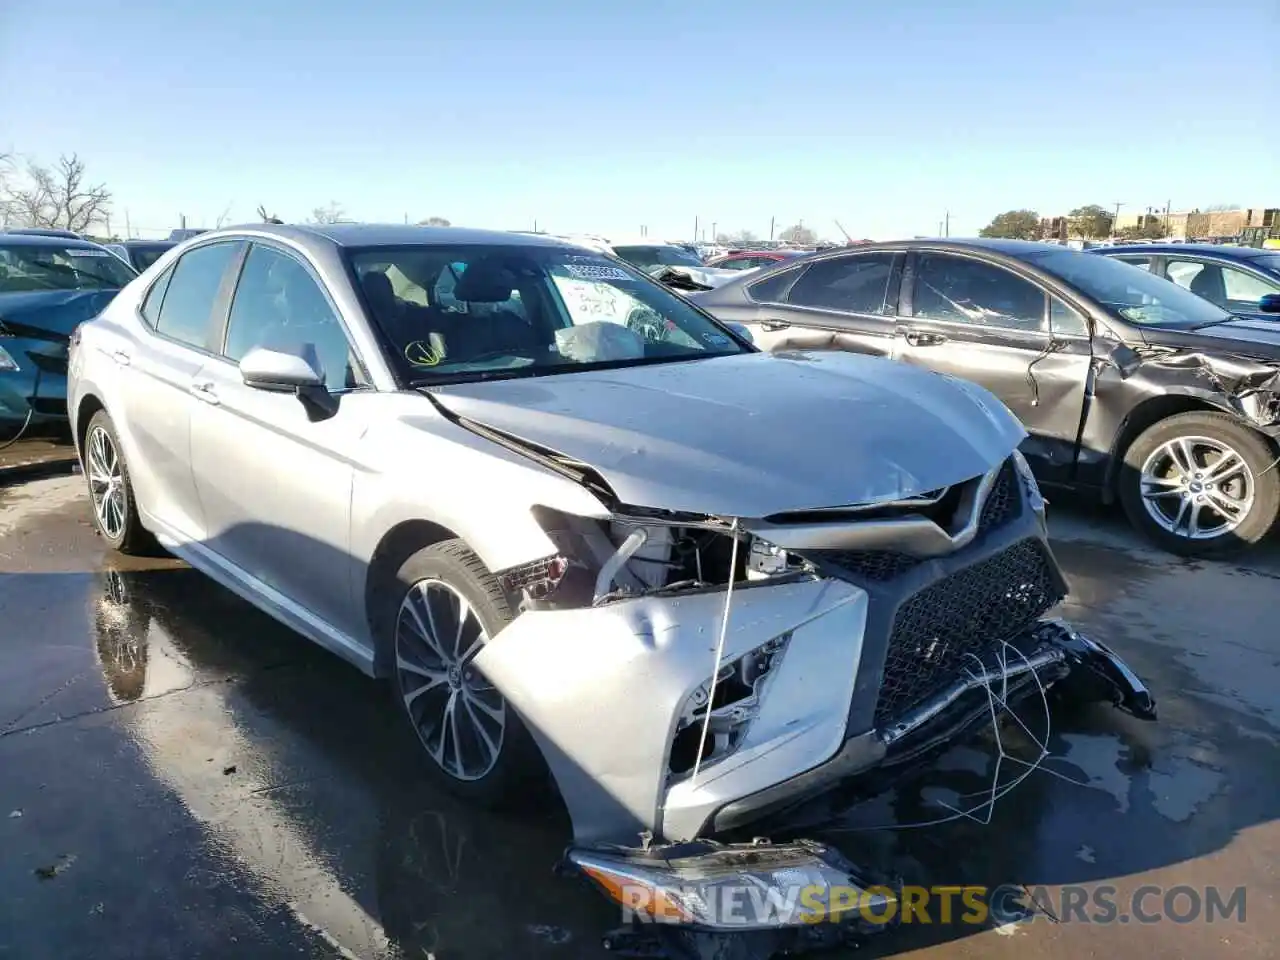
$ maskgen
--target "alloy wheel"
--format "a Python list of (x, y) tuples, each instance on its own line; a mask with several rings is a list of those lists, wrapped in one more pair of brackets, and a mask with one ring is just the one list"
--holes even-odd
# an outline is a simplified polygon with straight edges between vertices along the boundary
[(87, 471), (92, 503), (98, 524), (103, 534), (110, 540), (118, 540), (123, 536), (126, 525), (126, 504), (125, 481), (120, 457), (110, 434), (103, 426), (94, 426), (87, 437)]
[(451, 777), (465, 781), (480, 780), (492, 771), (500, 756), (506, 726), (505, 699), (472, 663), (488, 637), (473, 608), (457, 589), (441, 580), (427, 579), (412, 586), (400, 605), (395, 634), (398, 692), (423, 745), (436, 764)]
[(1152, 520), (1169, 533), (1191, 540), (1211, 540), (1232, 532), (1249, 516), (1255, 497), (1255, 479), (1252, 471), (1242, 455), (1224, 441), (1198, 436), (1172, 438), (1155, 449), (1143, 464), (1140, 480), (1140, 490), (1144, 507)]

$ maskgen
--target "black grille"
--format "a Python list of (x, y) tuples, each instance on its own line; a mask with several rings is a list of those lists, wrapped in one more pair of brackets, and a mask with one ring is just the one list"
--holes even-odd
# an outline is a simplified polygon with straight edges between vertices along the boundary
[(1018, 489), (1019, 482), (1013, 462), (1009, 458), (1002, 466), (984, 504), (980, 517), (979, 530), (984, 533), (1002, 526), (1011, 519), (1017, 512), (1019, 502)]
[(867, 580), (883, 582), (895, 579), (923, 562), (923, 558), (916, 557), (892, 551), (865, 551), (827, 551), (813, 552), (814, 559), (833, 564)]
[(984, 561), (950, 575), (910, 597), (899, 606), (891, 633), (875, 715), (876, 726), (881, 728), (961, 676), (967, 666), (976, 666), (970, 654), (982, 657), (1000, 642), (1015, 636), (1062, 598), (1048, 558), (1038, 540), (1025, 540)]

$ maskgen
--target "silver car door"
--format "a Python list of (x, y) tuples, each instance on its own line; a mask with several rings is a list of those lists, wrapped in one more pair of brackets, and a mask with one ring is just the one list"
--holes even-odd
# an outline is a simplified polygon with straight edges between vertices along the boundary
[(209, 357), (209, 343), (216, 309), (243, 245), (237, 241), (224, 241), (195, 247), (159, 276), (142, 300), (139, 315), (142, 329), (133, 340), (120, 339), (110, 349), (119, 374), (119, 398), (125, 409), (110, 412), (125, 429), (131, 446), (129, 467), (137, 501), (143, 511), (180, 539), (200, 539), (204, 534), (204, 522), (191, 468), (190, 451), (191, 413), (195, 402), (190, 393), (190, 382)]
[[(365, 386), (367, 379), (334, 306), (311, 269), (290, 253), (255, 241), (247, 254), (231, 306), (222, 353), (203, 366), (192, 385), (197, 402), (192, 421), (192, 463), (207, 525), (206, 546), (234, 566), (348, 637), (366, 634), (362, 593), (356, 593), (357, 565), (350, 557), (350, 501), (356, 455), (376, 395)], [(255, 346), (296, 349), (312, 343), (326, 369), (329, 389), (340, 397), (335, 416), (314, 420), (296, 395), (248, 387), (236, 364)]]

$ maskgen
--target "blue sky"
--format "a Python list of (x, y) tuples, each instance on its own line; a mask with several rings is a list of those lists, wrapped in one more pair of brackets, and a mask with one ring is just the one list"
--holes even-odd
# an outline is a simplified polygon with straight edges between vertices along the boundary
[(334, 199), (357, 219), (392, 221), (438, 215), (471, 226), (613, 232), (689, 237), (695, 223), (767, 235), (771, 216), (837, 237), (836, 218), (851, 234), (879, 239), (933, 233), (949, 208), (953, 235), (972, 234), (1000, 210), (1026, 206), (1047, 214), (1090, 202), (1139, 206), (1280, 205), (1280, 57), (1280, 7), (1275, 0), (1124, 0), (966, 0), (737, 0), (733, 3), (469, 0), (447, 4), (425, 0), (219, 0), (200, 4), (137, 0), (64, 0), (58, 3), (0, 3), (0, 147), (48, 160), (75, 150), (116, 194), (114, 227), (127, 212), (134, 227), (169, 228), (183, 212), (191, 225), (210, 224), (229, 206), (232, 221), (252, 220), (259, 202), (288, 221)]

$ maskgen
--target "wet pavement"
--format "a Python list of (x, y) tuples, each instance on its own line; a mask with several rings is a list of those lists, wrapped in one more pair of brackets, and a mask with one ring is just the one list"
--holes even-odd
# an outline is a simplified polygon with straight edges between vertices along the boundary
[[(432, 788), (421, 772), (412, 733), (402, 728), (381, 687), (174, 560), (126, 560), (107, 553), (92, 533), (80, 477), (55, 477), (0, 489), (0, 958), (356, 957), (360, 958), (595, 957), (615, 914), (601, 898), (549, 872), (569, 833), (558, 810), (517, 821), (469, 809)], [(1270, 544), (1236, 564), (1179, 561), (1144, 547), (1113, 513), (1054, 503), (1050, 523), (1074, 592), (1063, 613), (1118, 650), (1160, 700), (1161, 722), (1147, 725), (1103, 706), (1056, 713), (1046, 740), (1050, 757), (993, 808), (956, 818), (990, 780), (993, 752), (988, 741), (954, 750), (921, 783), (874, 799), (822, 829), (850, 857), (925, 884), (1018, 884), (1049, 902), (1063, 886), (1111, 884), (1123, 894), (1145, 885), (1247, 888), (1247, 919), (1175, 924), (1036, 922), (1005, 926), (913, 925), (873, 938), (856, 956), (987, 957), (1145, 955), (1172, 957), (1274, 957), (1280, 884), (1280, 715), (1280, 545)], [(1001, 782), (1027, 771), (1010, 758)]]

